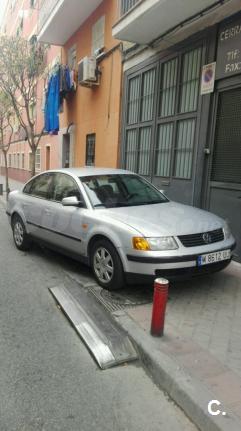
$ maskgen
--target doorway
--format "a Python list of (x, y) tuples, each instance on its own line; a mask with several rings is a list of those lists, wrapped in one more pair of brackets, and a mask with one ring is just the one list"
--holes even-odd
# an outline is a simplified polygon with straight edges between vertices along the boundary
[(65, 168), (69, 168), (70, 166), (70, 135), (71, 134), (67, 133), (63, 135), (63, 139), (62, 154), (62, 167)]
[(49, 170), (50, 168), (50, 146), (46, 146), (46, 170)]
[(208, 206), (211, 212), (215, 213), (227, 220), (236, 239), (237, 245), (236, 249), (234, 253), (237, 260), (241, 262), (241, 87), (235, 87), (231, 88), (220, 88), (217, 93), (216, 113), (214, 119), (216, 116), (216, 121), (213, 139), (213, 144), (212, 159), (210, 165), (210, 174), (208, 190)]

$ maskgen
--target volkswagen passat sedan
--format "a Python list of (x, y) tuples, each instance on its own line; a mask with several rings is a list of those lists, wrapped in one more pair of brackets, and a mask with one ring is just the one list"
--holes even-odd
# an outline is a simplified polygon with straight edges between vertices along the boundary
[(24, 186), (22, 191), (14, 191), (9, 194), (7, 212), (12, 227), (14, 241), (18, 249), (25, 250), (29, 248), (33, 240), (38, 240), (59, 251), (81, 260), (91, 266), (95, 277), (99, 284), (108, 289), (118, 289), (126, 282), (136, 281), (144, 282), (159, 276), (164, 276), (170, 279), (180, 276), (189, 276), (221, 270), (230, 263), (235, 242), (228, 226), (222, 219), (208, 212), (192, 207), (172, 202), (150, 183), (141, 177), (128, 171), (114, 169), (88, 168), (78, 168), (48, 171), (33, 178)]

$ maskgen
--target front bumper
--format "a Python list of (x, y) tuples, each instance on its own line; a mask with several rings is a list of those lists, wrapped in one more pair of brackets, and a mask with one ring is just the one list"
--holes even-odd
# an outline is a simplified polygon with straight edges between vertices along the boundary
[(168, 256), (162, 257), (142, 255), (141, 256), (129, 254), (126, 255), (127, 263), (126, 278), (128, 283), (129, 282), (137, 281), (141, 283), (150, 281), (157, 277), (165, 277), (170, 280), (187, 279), (200, 275), (207, 274), (221, 270), (228, 266), (232, 259), (232, 254), (230, 259), (208, 264), (202, 266), (198, 266), (198, 257), (202, 254), (215, 252), (229, 249), (234, 250), (237, 243), (233, 242), (228, 245), (207, 251), (205, 250), (194, 254), (188, 255)]

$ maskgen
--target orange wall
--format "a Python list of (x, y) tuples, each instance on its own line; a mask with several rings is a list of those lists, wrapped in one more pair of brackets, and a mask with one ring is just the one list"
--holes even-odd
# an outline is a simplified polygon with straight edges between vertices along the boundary
[[(122, 72), (120, 47), (111, 54), (100, 62), (99, 66), (101, 71), (100, 86), (90, 89), (82, 87), (78, 85), (77, 90), (75, 95), (71, 95), (69, 100), (65, 103), (65, 111), (61, 119), (62, 127), (65, 127), (72, 122), (75, 124), (75, 165), (80, 166), (85, 164), (85, 157), (86, 135), (92, 133), (96, 133), (96, 144), (95, 165), (99, 166), (116, 167), (118, 163), (118, 150), (119, 128), (121, 85), (121, 76)], [(103, 15), (105, 15), (105, 52), (118, 45), (118, 41), (112, 38), (112, 26), (116, 19), (116, 14), (117, 2), (114, 0), (105, 0), (101, 4), (89, 18), (69, 40), (64, 47), (64, 56), (67, 57), (68, 49), (75, 44), (77, 45), (77, 62), (85, 56), (91, 56), (92, 30), (93, 24)]]

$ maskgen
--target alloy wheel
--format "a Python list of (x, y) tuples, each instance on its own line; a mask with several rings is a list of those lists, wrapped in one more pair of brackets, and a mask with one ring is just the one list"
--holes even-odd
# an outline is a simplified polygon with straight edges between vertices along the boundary
[(112, 280), (114, 272), (114, 265), (112, 257), (109, 251), (104, 247), (99, 247), (95, 252), (93, 261), (93, 265), (95, 273), (99, 280), (103, 283), (108, 283)]

